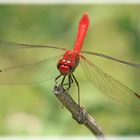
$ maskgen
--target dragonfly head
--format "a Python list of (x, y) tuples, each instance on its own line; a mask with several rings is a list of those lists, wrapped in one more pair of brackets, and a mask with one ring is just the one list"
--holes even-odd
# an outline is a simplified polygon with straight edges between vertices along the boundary
[(60, 73), (65, 76), (69, 74), (71, 70), (71, 67), (67, 65), (63, 64), (58, 64), (57, 67)]
[(72, 50), (70, 50), (66, 51), (66, 52), (63, 57), (63, 58), (59, 60), (57, 67), (61, 74), (63, 75), (67, 75), (74, 72), (76, 67), (77, 67), (77, 66), (79, 62), (79, 54), (76, 52)]

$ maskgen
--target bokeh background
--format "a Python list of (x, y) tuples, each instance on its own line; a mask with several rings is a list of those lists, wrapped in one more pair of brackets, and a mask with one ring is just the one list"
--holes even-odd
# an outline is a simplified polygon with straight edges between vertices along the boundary
[[(32, 44), (52, 45), (60, 47), (64, 47), (68, 49), (73, 48), (77, 32), (78, 23), (83, 13), (88, 12), (90, 19), (90, 26), (83, 46), (83, 50), (98, 52), (136, 63), (140, 62), (140, 5), (14, 5), (0, 5), (0, 40), (18, 42)], [(90, 131), (83, 126), (78, 124), (72, 119), (71, 115), (61, 104), (52, 93), (54, 84), (54, 78), (52, 80), (35, 85), (24, 85), (20, 86), (4, 85), (0, 85), (0, 135), (92, 135)], [(81, 103), (94, 118), (103, 130), (106, 135), (140, 135), (140, 111), (128, 107), (115, 102), (109, 99), (97, 90), (86, 78), (80, 66), (75, 73), (81, 88)], [(94, 63), (107, 73), (134, 90), (140, 93), (140, 74), (139, 70), (107, 60), (93, 56), (89, 58)], [(22, 64), (34, 59), (42, 58), (43, 59), (57, 55), (58, 51), (48, 49), (29, 50), (31, 51), (25, 50), (11, 49), (13, 50), (0, 49), (0, 68), (18, 63)], [(77, 100), (77, 87), (76, 87), (74, 83), (69, 93)], [(51, 74), (49, 72), (47, 76)], [(51, 68), (53, 73), (53, 68)]]

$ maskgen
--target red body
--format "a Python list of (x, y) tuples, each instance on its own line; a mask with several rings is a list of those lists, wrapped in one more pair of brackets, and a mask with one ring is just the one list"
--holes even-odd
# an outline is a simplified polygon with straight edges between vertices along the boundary
[(63, 75), (67, 75), (74, 72), (76, 67), (78, 66), (80, 57), (80, 52), (85, 36), (88, 29), (89, 21), (88, 15), (86, 13), (81, 19), (79, 23), (78, 33), (75, 45), (73, 50), (67, 50), (63, 56), (63, 58), (59, 60), (57, 67), (61, 74)]

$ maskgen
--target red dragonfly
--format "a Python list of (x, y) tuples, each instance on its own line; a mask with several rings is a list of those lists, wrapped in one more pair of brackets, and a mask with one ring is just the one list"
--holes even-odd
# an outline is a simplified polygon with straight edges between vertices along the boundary
[[(74, 72), (76, 69), (79, 63), (80, 62), (85, 70), (88, 78), (93, 84), (96, 87), (103, 93), (107, 96), (114, 100), (127, 105), (140, 109), (140, 95), (129, 88), (112, 77), (106, 73), (105, 73), (98, 67), (84, 56), (84, 54), (92, 55), (101, 57), (115, 61), (123, 64), (137, 68), (140, 68), (140, 64), (135, 64), (118, 59), (99, 53), (92, 52), (86, 51), (81, 51), (82, 46), (86, 33), (88, 29), (89, 21), (88, 15), (84, 14), (81, 19), (79, 23), (78, 33), (75, 45), (73, 49), (72, 50), (68, 50), (64, 48), (55, 47), (55, 46), (36, 45), (22, 44), (18, 43), (6, 42), (1, 41), (0, 44), (0, 48), (10, 48), (8, 49), (16, 48), (20, 49), (37, 48), (56, 49), (60, 51), (62, 51), (63, 55), (57, 57), (57, 56), (46, 59), (40, 61), (29, 63), (22, 65), (12, 66), (0, 69), (0, 84), (29, 84), (42, 82), (47, 80), (51, 78), (52, 79), (54, 78), (55, 82), (60, 84), (63, 86), (67, 85), (67, 90), (69, 90), (73, 82), (75, 82), (78, 88), (78, 98), (80, 97), (79, 92), (80, 94), (80, 90), (78, 82), (75, 76), (74, 77)], [(66, 82), (66, 77), (68, 78)], [(60, 76), (61, 78), (61, 83), (60, 80)], [(56, 67), (57, 64), (57, 69)], [(78, 101), (80, 100), (79, 98)]]

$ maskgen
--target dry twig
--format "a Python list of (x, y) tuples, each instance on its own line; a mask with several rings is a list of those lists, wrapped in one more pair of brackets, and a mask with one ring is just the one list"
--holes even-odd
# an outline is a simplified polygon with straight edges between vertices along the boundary
[(65, 107), (71, 112), (72, 116), (79, 124), (83, 124), (90, 129), (90, 131), (94, 134), (95, 134), (96, 137), (101, 140), (104, 140), (104, 136), (101, 129), (96, 123), (95, 119), (88, 114), (84, 108), (79, 106), (71, 97), (65, 90), (63, 87), (64, 86), (55, 86), (53, 91), (56, 96)]

